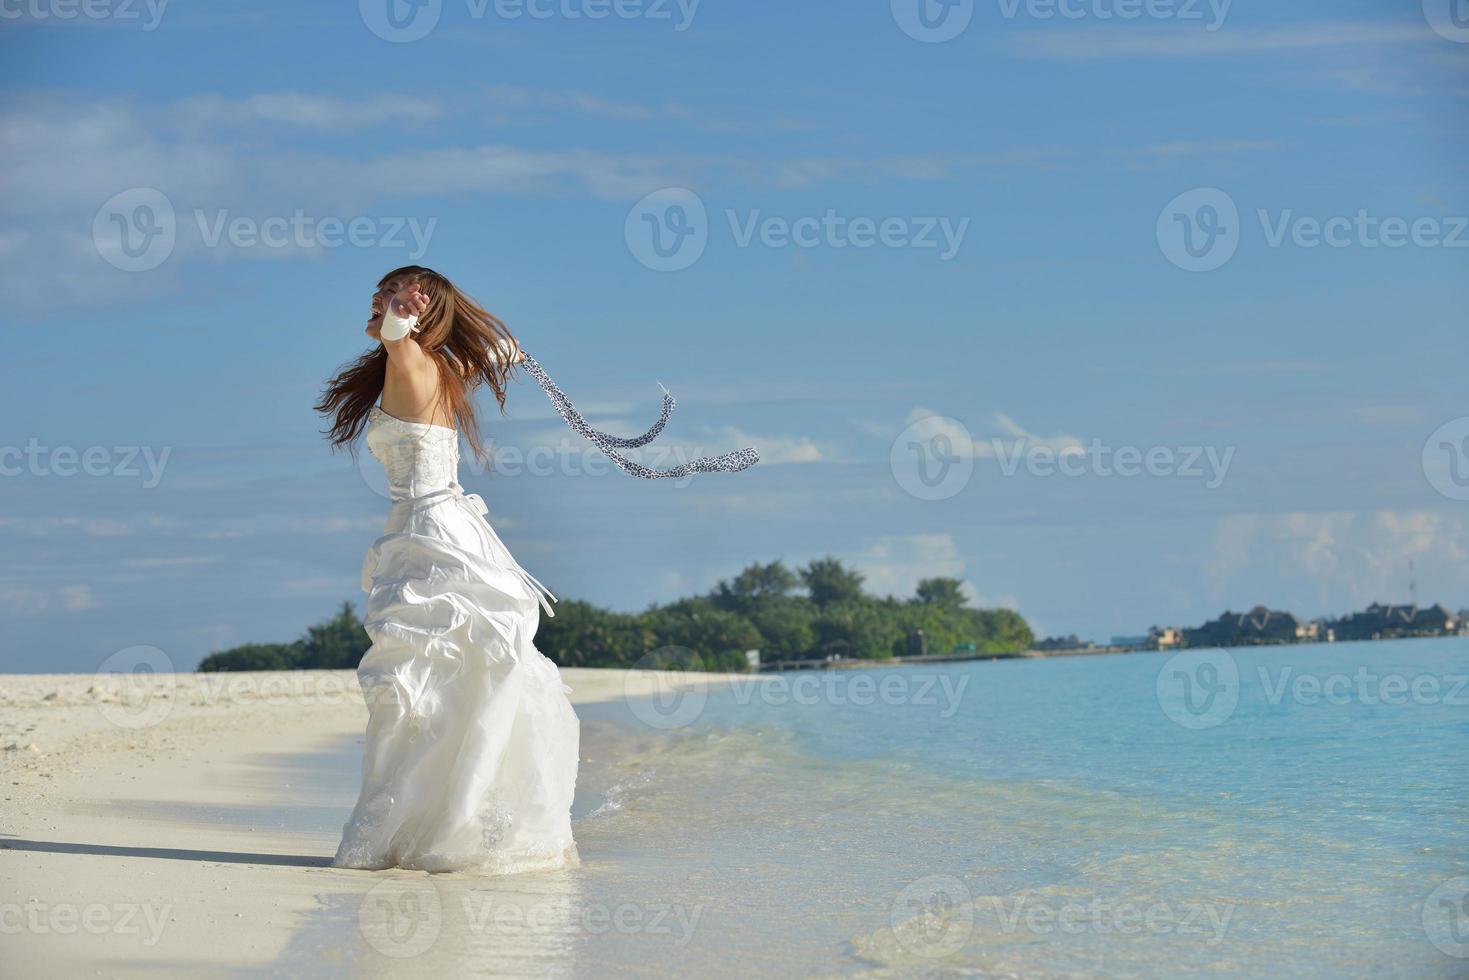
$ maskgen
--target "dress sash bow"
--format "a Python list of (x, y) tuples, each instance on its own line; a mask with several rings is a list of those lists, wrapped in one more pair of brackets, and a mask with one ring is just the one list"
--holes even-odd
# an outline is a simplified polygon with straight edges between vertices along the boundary
[(519, 578), (531, 594), (535, 595), (548, 617), (554, 618), (555, 612), (547, 601), (548, 596), (552, 602), (559, 601), (553, 593), (515, 560), (512, 553), (499, 537), (492, 524), (487, 518), (488, 506), (478, 493), (466, 493), (458, 482), (454, 481), (448, 487), (418, 496), (394, 500), (395, 504), (414, 505), (433, 504), (445, 500), (451, 500), (466, 512), (476, 524), (507, 558), (503, 566)]

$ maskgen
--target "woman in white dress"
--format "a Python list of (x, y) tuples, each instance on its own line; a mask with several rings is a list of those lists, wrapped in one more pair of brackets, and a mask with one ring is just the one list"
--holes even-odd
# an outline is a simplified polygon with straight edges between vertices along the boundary
[(375, 870), (391, 868), (495, 874), (570, 867), (580, 863), (569, 820), (578, 766), (579, 724), (556, 666), (533, 645), (541, 608), (551, 617), (556, 597), (518, 564), (488, 521), (486, 504), (458, 483), (459, 433), (483, 456), (471, 395), (482, 383), (491, 386), (503, 414), (508, 373), (519, 364), (530, 370), (568, 425), (589, 439), (630, 475), (650, 478), (744, 469), (759, 460), (752, 448), (656, 471), (626, 459), (615, 448), (644, 446), (661, 431), (675, 402), (665, 388), (662, 418), (644, 435), (625, 439), (592, 429), (501, 323), (433, 270), (411, 265), (386, 274), (374, 295), (366, 333), (379, 343), (332, 379), (316, 409), (334, 419), (329, 436), (335, 448), (351, 444), (365, 431), (368, 448), (386, 469), (393, 503), (383, 535), (370, 546), (362, 567), (362, 586), (368, 594), (364, 624), (372, 643), (357, 672), (369, 711), (361, 792), (333, 862), (336, 867)]

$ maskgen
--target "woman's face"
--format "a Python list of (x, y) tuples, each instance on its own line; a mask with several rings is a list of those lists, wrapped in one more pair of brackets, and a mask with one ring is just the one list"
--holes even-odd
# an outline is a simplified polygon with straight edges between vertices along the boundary
[(371, 314), (367, 324), (368, 333), (381, 328), (383, 316), (389, 302), (399, 289), (407, 284), (396, 277), (383, 282), (373, 295), (371, 303)]

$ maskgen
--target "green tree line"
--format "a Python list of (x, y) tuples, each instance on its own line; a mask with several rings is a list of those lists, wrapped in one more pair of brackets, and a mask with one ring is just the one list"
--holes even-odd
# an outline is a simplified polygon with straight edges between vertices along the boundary
[[(943, 577), (923, 579), (910, 598), (869, 596), (862, 591), (863, 575), (828, 556), (793, 571), (779, 561), (750, 565), (731, 580), (721, 580), (710, 592), (633, 613), (617, 613), (575, 599), (557, 602), (555, 618), (541, 617), (535, 646), (560, 666), (613, 667), (654, 666), (661, 658), (710, 670), (745, 670), (747, 650), (760, 649), (762, 661), (821, 659), (831, 656), (882, 660), (905, 654), (910, 631), (923, 630), (927, 653), (947, 653), (969, 644), (978, 653), (1013, 652), (1031, 648), (1035, 639), (1026, 621), (1015, 611), (969, 609), (959, 579)], [(332, 619), (310, 628), (305, 636), (289, 644), (250, 644), (211, 654), (198, 667), (202, 671), (355, 668), (371, 642), (349, 602)]]

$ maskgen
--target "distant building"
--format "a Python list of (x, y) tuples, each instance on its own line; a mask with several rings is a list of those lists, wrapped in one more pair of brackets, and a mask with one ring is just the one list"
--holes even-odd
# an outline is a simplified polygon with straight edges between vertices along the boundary
[(1166, 627), (1162, 628), (1154, 626), (1150, 628), (1148, 639), (1148, 649), (1161, 650), (1175, 649), (1185, 644), (1184, 631), (1176, 627)]
[(1247, 612), (1237, 613), (1227, 611), (1217, 619), (1198, 628), (1183, 630), (1185, 644), (1190, 647), (1234, 646), (1284, 644), (1315, 641), (1319, 635), (1319, 626), (1314, 623), (1304, 623), (1291, 613), (1271, 610), (1264, 606), (1257, 606)]
[(1440, 604), (1422, 609), (1415, 606), (1397, 606), (1374, 603), (1365, 610), (1349, 615), (1331, 624), (1338, 640), (1367, 640), (1408, 637), (1454, 635), (1460, 631), (1462, 621), (1459, 615), (1450, 612)]

